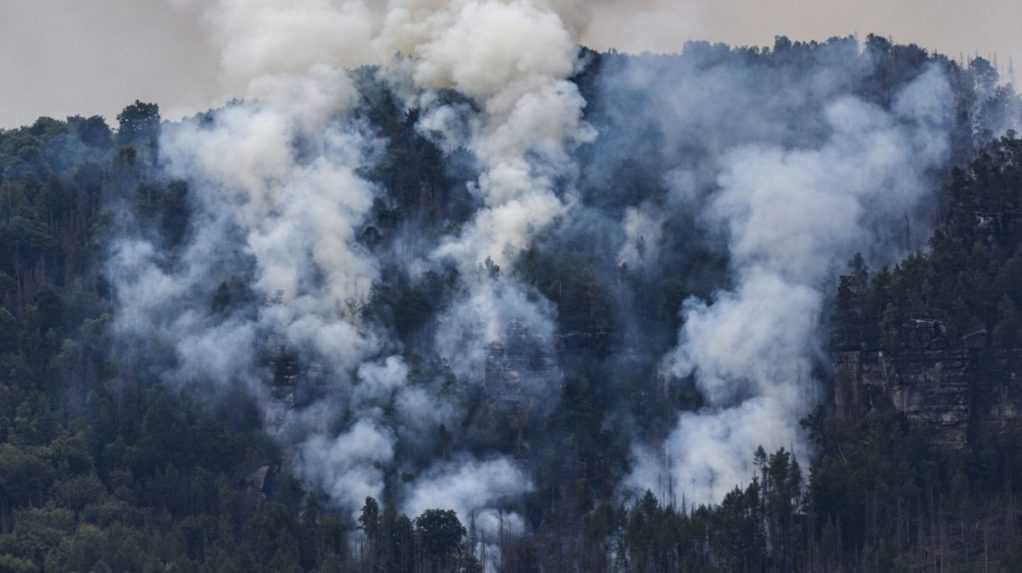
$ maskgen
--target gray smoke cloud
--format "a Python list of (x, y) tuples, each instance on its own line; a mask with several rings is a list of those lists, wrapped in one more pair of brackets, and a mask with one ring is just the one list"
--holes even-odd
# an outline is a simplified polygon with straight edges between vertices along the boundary
[[(557, 308), (516, 268), (523, 252), (581, 236), (599, 268), (587, 322), (566, 335), (591, 336), (609, 298), (628, 314), (627, 281), (689, 263), (668, 240), (695, 234), (728, 261), (728, 287), (684, 302), (678, 321), (651, 335), (641, 317), (615, 317), (625, 335), (643, 343), (666, 384), (691, 385), (703, 398), (703, 409), (677, 413), (673, 429), (641, 438), (627, 415), (616, 412), (605, 421), (632, 452), (633, 465), (620, 490), (661, 489), (665, 477), (692, 503), (711, 503), (750, 478), (754, 448), (791, 447), (803, 461), (810, 453), (797, 424), (819, 400), (820, 319), (832, 273), (856, 251), (879, 263), (897, 259), (905, 248), (891, 235), (905, 217), (918, 218), (930, 171), (947, 159), (950, 88), (940, 69), (933, 68), (902, 88), (888, 108), (848, 95), (872, 69), (854, 42), (834, 42), (799, 77), (778, 77), (737, 58), (716, 66), (711, 48), (679, 60), (606, 57), (595, 89), (604, 107), (592, 111), (572, 77), (585, 68), (577, 45), (620, 8), (612, 3), (575, 0), (316, 0), (300, 3), (278, 0), (174, 1), (175, 6), (200, 18), (218, 50), (219, 81), (241, 99), (201, 117), (165, 125), (160, 143), (163, 174), (191, 184), (193, 226), (182, 248), (170, 254), (146, 230), (131, 227), (114, 245), (108, 270), (119, 302), (114, 329), (125, 348), (167, 383), (218, 392), (241, 386), (260, 403), (268, 430), (284, 445), (297, 474), (352, 512), (368, 497), (389, 497), (411, 516), (434, 506), (454, 509), (485, 546), (526, 526), (513, 501), (537, 488), (524, 458), (493, 436), (553, 418), (570, 365), (557, 362), (563, 342)], [(388, 198), (366, 175), (383, 159), (388, 143), (360, 113), (359, 66), (365, 66), (395, 94), (400, 111), (417, 114), (417, 129), (454, 162), (469, 156), (471, 214), (428, 238), (406, 228), (408, 252), (372, 251), (358, 239), (377, 202)], [(370, 318), (366, 306), (392, 260), (396, 257), (407, 280), (425, 282), (454, 268), (457, 284), (428, 320), (426, 348), (441, 367), (420, 369), (422, 356)], [(662, 191), (622, 192), (608, 178), (624, 158), (655, 164)], [(281, 389), (269, 358), (296, 358), (296, 389)], [(242, 284), (241, 302), (225, 310), (209, 304), (225, 285)], [(485, 428), (451, 446), (441, 435), (490, 422), (511, 428)], [(631, 400), (605, 369), (607, 392)], [(628, 358), (607, 358), (625, 379)], [(593, 115), (612, 127), (599, 132), (586, 120)], [(659, 15), (664, 3), (648, 2), (649, 15)]]
[[(356, 172), (371, 162), (378, 142), (355, 122), (342, 119), (355, 101), (355, 92), (346, 71), (317, 64), (304, 71), (251, 78), (248, 92), (253, 99), (217, 112), (211, 124), (193, 121), (167, 127), (160, 142), (166, 173), (191, 182), (195, 189), (196, 232), (176, 262), (161, 261), (146, 239), (128, 239), (116, 244), (109, 271), (117, 283), (120, 308), (114, 330), (123, 337), (156, 340), (173, 349), (174, 368), (163, 374), (173, 382), (209, 381), (217, 385), (242, 384), (262, 400), (271, 430), (284, 440), (297, 446), (299, 471), (331, 493), (348, 492), (339, 500), (350, 507), (368, 495), (381, 495), (383, 484), (379, 466), (393, 458), (394, 432), (374, 420), (374, 406), (388, 390), (401, 385), (407, 372), (399, 358), (391, 357), (379, 364), (366, 362), (383, 351), (379, 337), (359, 321), (357, 307), (379, 273), (375, 261), (355, 243), (354, 236), (377, 191)], [(319, 403), (291, 409), (267, 392), (272, 373), (258, 362), (257, 349), (267, 341), (300, 351), (310, 364), (324, 372), (329, 390)], [(239, 277), (252, 287), (259, 305), (225, 317), (211, 309), (208, 303), (218, 285)], [(351, 411), (352, 426), (337, 436), (328, 430), (338, 412)], [(301, 138), (301, 154), (294, 143)]]
[(656, 448), (635, 448), (636, 466), (628, 484), (657, 491), (662, 474), (673, 480), (675, 493), (696, 504), (712, 503), (753, 475), (752, 452), (761, 445), (769, 450), (785, 446), (805, 461), (810, 453), (797, 425), (821, 397), (813, 369), (821, 354), (818, 327), (829, 277), (856, 252), (868, 253), (881, 262), (889, 262), (905, 249), (874, 230), (894, 228), (898, 219), (912, 213), (927, 191), (927, 172), (947, 159), (950, 89), (942, 73), (934, 67), (902, 89), (889, 112), (847, 95), (828, 102), (819, 113), (825, 135), (819, 147), (789, 147), (766, 143), (738, 146), (723, 154), (716, 177), (717, 191), (703, 204), (696, 204), (706, 225), (725, 229), (736, 288), (716, 293), (711, 300), (688, 299), (683, 306), (678, 346), (663, 360), (663, 376), (677, 380), (692, 377), (707, 404), (702, 411), (680, 413), (676, 429), (666, 438), (661, 455)]
[[(243, 98), (207, 116), (165, 126), (160, 144), (164, 172), (193, 186), (194, 230), (179, 254), (169, 258), (145, 232), (132, 232), (114, 244), (108, 273), (116, 286), (119, 308), (114, 330), (123, 341), (148, 340), (137, 356), (164, 355), (160, 376), (169, 383), (245, 387), (262, 405), (268, 430), (289, 448), (298, 474), (353, 512), (368, 495), (381, 499), (390, 470), (417, 471), (397, 455), (402, 446), (430, 448), (437, 428), (465, 416), (464, 393), (442, 391), (442, 380), (411, 380), (401, 348), (365, 320), (360, 310), (380, 277), (380, 264), (355, 238), (380, 191), (359, 174), (374, 165), (385, 145), (353, 112), (360, 102), (350, 68), (377, 63), (407, 105), (425, 108), (422, 130), (440, 132), (450, 152), (467, 150), (478, 160), (480, 176), (471, 187), (481, 206), (464, 228), (441, 239), (433, 252), (411, 264), (420, 271), (452, 263), (461, 270), (463, 292), (437, 320), (436, 350), (458, 378), (495, 397), (508, 388), (482, 376), (489, 353), (508, 344), (551, 345), (554, 328), (553, 306), (508, 275), (489, 271), (508, 266), (535, 236), (571, 209), (554, 182), (573, 178), (572, 150), (595, 135), (581, 120), (585, 102), (568, 78), (575, 70), (578, 47), (565, 4), (497, 0), (395, 1), (386, 4), (321, 0), (306, 2), (221, 0), (210, 4), (174, 2), (202, 19), (220, 53), (221, 82)], [(499, 512), (496, 505), (532, 490), (531, 478), (512, 458), (459, 451), (433, 462), (396, 495), (411, 515), (434, 506), (454, 507), (464, 520), (479, 519), (483, 543), (494, 520), (521, 530), (522, 518)], [(307, 390), (280, 396), (264, 354), (275, 347), (299, 355)], [(552, 408), (559, 393), (559, 373), (548, 360), (516, 389)], [(233, 281), (248, 285), (252, 302), (226, 313), (208, 305), (219, 286)], [(452, 88), (472, 100), (473, 106), (439, 104), (436, 92)], [(463, 126), (456, 138), (447, 125)]]

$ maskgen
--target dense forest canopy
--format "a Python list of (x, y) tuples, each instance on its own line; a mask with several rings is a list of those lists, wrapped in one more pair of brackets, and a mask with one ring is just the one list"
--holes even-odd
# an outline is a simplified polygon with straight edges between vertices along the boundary
[(101, 118), (42, 119), (0, 136), (0, 571), (794, 571), (875, 571), (1022, 567), (1022, 540), (1015, 508), (1020, 434), (971, 419), (967, 439), (953, 448), (882, 391), (850, 398), (838, 382), (837, 352), (878, 352), (895, 357), (914, 349), (922, 328), (933, 353), (961, 347), (1009, 353), (1022, 347), (1019, 98), (986, 59), (962, 62), (874, 36), (803, 43), (780, 37), (770, 50), (693, 42), (675, 55), (629, 55), (570, 49), (571, 64), (499, 86), (483, 80), (421, 91), (388, 67), (362, 67), (348, 74), (319, 69), (298, 89), (273, 90), (176, 122), (162, 121), (158, 106), (138, 101), (121, 112), (114, 130)]

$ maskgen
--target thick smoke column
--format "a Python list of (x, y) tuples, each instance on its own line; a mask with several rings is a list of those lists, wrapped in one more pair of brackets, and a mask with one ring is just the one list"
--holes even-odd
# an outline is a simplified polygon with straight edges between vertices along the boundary
[[(384, 20), (381, 43), (411, 57), (405, 65), (414, 85), (420, 88), (451, 88), (471, 98), (482, 110), (460, 122), (471, 126), (465, 145), (480, 162), (481, 174), (473, 189), (483, 206), (457, 236), (448, 237), (434, 253), (435, 259), (454, 259), (468, 283), (468, 292), (438, 320), (436, 349), (460, 377), (481, 384), (489, 347), (506, 342), (513, 327), (527, 332), (549, 346), (554, 328), (550, 308), (525, 296), (525, 287), (510, 279), (478, 271), (481, 267), (504, 268), (545, 228), (568, 209), (555, 191), (556, 179), (571, 176), (570, 148), (593, 137), (580, 121), (585, 102), (567, 77), (575, 70), (577, 45), (558, 13), (539, 2), (491, 2), (410, 3), (390, 10)], [(413, 485), (407, 507), (414, 514), (430, 501), (451, 498), (451, 506), (464, 516), (486, 506), (494, 498), (484, 493), (495, 487), (508, 493), (523, 493), (532, 485), (506, 458), (483, 463), (468, 460), (442, 463)], [(558, 396), (556, 374), (522, 382), (527, 393), (549, 403)], [(441, 126), (466, 112), (464, 106), (429, 106), (423, 128)], [(458, 135), (440, 131), (449, 149), (458, 146)]]
[[(155, 373), (172, 384), (209, 383), (212, 388), (242, 385), (261, 401), (269, 430), (293, 451), (296, 470), (347, 509), (356, 510), (367, 496), (383, 497), (387, 472), (403, 464), (400, 449), (430, 448), (434, 430), (465, 415), (458, 397), (438, 394), (430, 384), (411, 385), (401, 347), (359, 312), (380, 275), (380, 265), (355, 236), (381, 192), (360, 174), (372, 166), (387, 143), (353, 113), (360, 99), (348, 70), (362, 64), (380, 64), (407, 106), (423, 108), (422, 130), (436, 132), (450, 152), (466, 148), (478, 161), (480, 176), (472, 188), (481, 206), (465, 227), (443, 239), (418, 269), (455, 263), (465, 290), (437, 320), (435, 349), (464, 381), (480, 385), (488, 348), (521, 331), (543, 346), (553, 344), (553, 307), (506, 274), (481, 270), (508, 267), (533, 238), (570, 209), (562, 193), (574, 176), (571, 150), (594, 136), (581, 120), (585, 102), (568, 78), (575, 71), (580, 4), (490, 0), (394, 1), (387, 4), (322, 0), (306, 2), (220, 0), (210, 6), (178, 2), (199, 11), (221, 51), (221, 78), (225, 88), (246, 98), (202, 117), (165, 128), (160, 144), (165, 173), (194, 187), (194, 233), (176, 256), (162, 255), (159, 242), (140, 230), (116, 243), (109, 270), (121, 304), (115, 328), (124, 341), (147, 340), (150, 352), (164, 355)], [(458, 451), (426, 468), (398, 497), (410, 513), (444, 504), (477, 521), (481, 536), (496, 535), (494, 504), (531, 490), (532, 480), (514, 461), (496, 454), (479, 457)], [(283, 399), (271, 389), (275, 374), (264, 358), (268, 352), (295, 354), (302, 367), (302, 390)], [(549, 374), (523, 383), (526, 392), (553, 405), (558, 394), (556, 367)], [(231, 284), (242, 284), (241, 303), (223, 311), (208, 303)], [(436, 92), (451, 89), (470, 98), (472, 106), (439, 104)], [(444, 120), (468, 127), (464, 133), (447, 133)], [(521, 528), (522, 519), (509, 514), (503, 527)]]
[(718, 189), (701, 209), (706, 226), (725, 228), (736, 288), (719, 292), (709, 301), (690, 299), (684, 303), (678, 346), (663, 360), (664, 375), (680, 380), (692, 376), (708, 405), (701, 411), (681, 414), (676, 428), (663, 446), (669, 467), (662, 467), (662, 457), (641, 447), (636, 450), (637, 466), (630, 484), (655, 490), (660, 471), (667, 471), (677, 493), (696, 504), (718, 502), (729, 490), (753, 476), (752, 453), (759, 444), (768, 449), (791, 448), (804, 460), (808, 453), (797, 426), (821, 396), (812, 369), (821, 352), (818, 328), (827, 279), (857, 251), (891, 259), (905, 246), (889, 245), (874, 229), (890, 229), (925, 196), (928, 170), (946, 160), (949, 87), (941, 72), (932, 68), (899, 93), (890, 112), (847, 96), (829, 103), (822, 112), (828, 134), (821, 147), (808, 149), (763, 145), (740, 146), (724, 155), (717, 180)]
[[(394, 71), (397, 81), (410, 82), (413, 87), (410, 101), (426, 109), (422, 129), (438, 128), (446, 149), (465, 147), (478, 159), (481, 174), (473, 189), (482, 206), (464, 228), (443, 241), (433, 254), (434, 261), (454, 260), (468, 289), (437, 321), (436, 350), (461, 378), (480, 385), (491, 345), (506, 343), (512, 328), (522, 329), (546, 344), (550, 344), (554, 322), (549, 307), (525, 295), (525, 287), (511, 279), (479, 270), (485, 266), (506, 268), (537, 234), (565, 212), (566, 206), (555, 192), (555, 179), (570, 176), (570, 147), (592, 136), (580, 123), (584, 101), (567, 77), (575, 70), (577, 45), (558, 12), (541, 2), (454, 1), (450, 2), (396, 2), (388, 6), (377, 43), (382, 52), (406, 55)], [(413, 514), (447, 497), (463, 519), (501, 497), (486, 493), (496, 487), (504, 495), (529, 491), (532, 482), (505, 457), (480, 463), (464, 455), (453, 461), (442, 461), (412, 484), (406, 509)], [(461, 106), (433, 105), (432, 89), (453, 89), (471, 99), (478, 107), (478, 113)], [(523, 381), (527, 392), (548, 402), (557, 397), (556, 375)], [(444, 127), (451, 122), (469, 126), (468, 133), (448, 133)], [(483, 526), (481, 534), (495, 534)]]
[[(354, 243), (354, 234), (372, 203), (375, 189), (355, 172), (369, 162), (376, 142), (356, 124), (337, 119), (355, 102), (355, 90), (344, 70), (316, 65), (305, 72), (252, 78), (249, 89), (254, 100), (218, 111), (210, 123), (188, 122), (169, 128), (160, 143), (168, 174), (190, 181), (198, 189), (195, 234), (176, 262), (161, 261), (143, 239), (118, 244), (111, 271), (119, 287), (122, 309), (116, 325), (120, 333), (161, 340), (174, 349), (176, 367), (167, 375), (181, 381), (207, 380), (219, 385), (242, 383), (260, 395), (269, 415), (277, 416), (273, 426), (283, 439), (322, 444), (328, 403), (342, 412), (348, 396), (331, 390), (321, 406), (283, 411), (265, 393), (269, 372), (258, 364), (257, 349), (267, 342), (300, 351), (307, 360), (329, 373), (333, 387), (349, 387), (360, 364), (382, 351), (377, 337), (360, 323), (351, 305), (364, 298), (378, 271), (375, 262)], [(359, 483), (345, 490), (357, 495), (382, 493), (382, 478), (374, 465), (390, 457), (392, 433), (363, 418), (336, 440), (340, 444), (372, 443), (345, 456), (338, 480)], [(216, 287), (234, 280), (248, 284), (259, 304), (225, 316), (208, 308)], [(401, 377), (399, 367), (373, 376), (360, 371), (362, 378)]]

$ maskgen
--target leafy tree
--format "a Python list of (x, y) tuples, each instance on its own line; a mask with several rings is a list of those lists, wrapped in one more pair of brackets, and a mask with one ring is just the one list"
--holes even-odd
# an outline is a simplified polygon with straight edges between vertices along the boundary
[(118, 138), (122, 144), (130, 144), (145, 141), (150, 141), (158, 135), (160, 124), (160, 113), (158, 104), (137, 101), (125, 108), (117, 117), (119, 123)]
[(431, 509), (426, 511), (415, 519), (415, 529), (425, 556), (431, 565), (431, 570), (435, 572), (444, 570), (455, 558), (460, 553), (462, 541), (467, 532), (455, 513), (451, 510)]

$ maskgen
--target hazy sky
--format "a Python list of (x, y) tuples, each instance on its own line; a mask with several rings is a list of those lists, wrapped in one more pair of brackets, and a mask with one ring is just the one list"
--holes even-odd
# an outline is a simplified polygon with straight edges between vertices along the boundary
[[(136, 99), (158, 102), (168, 118), (201, 109), (224, 96), (217, 80), (217, 54), (194, 12), (172, 8), (168, 0), (0, 0), (0, 128), (31, 122), (38, 115), (103, 114), (109, 117)], [(785, 34), (795, 39), (822, 39), (835, 35), (877, 33), (945, 52), (951, 56), (997, 53), (1003, 69), (1011, 56), (1022, 64), (1022, 0), (602, 0), (584, 41), (600, 48), (675, 50), (687, 39), (719, 40), (737, 44), (771, 45), (775, 35)]]

